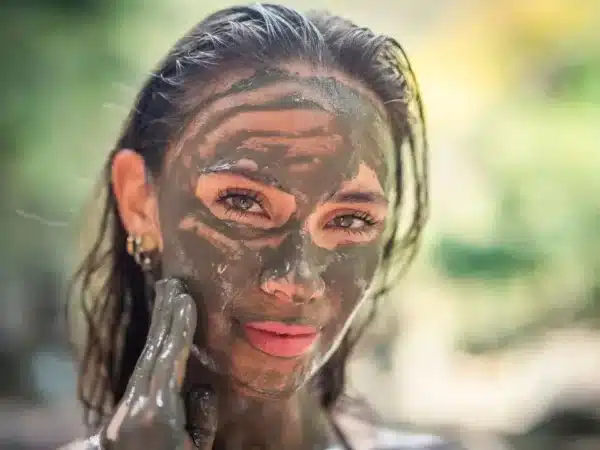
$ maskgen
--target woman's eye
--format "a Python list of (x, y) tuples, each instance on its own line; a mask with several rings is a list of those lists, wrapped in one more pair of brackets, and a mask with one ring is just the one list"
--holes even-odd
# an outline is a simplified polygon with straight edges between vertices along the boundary
[(359, 229), (364, 227), (369, 224), (365, 220), (351, 215), (344, 215), (335, 218), (329, 222), (328, 227), (334, 227), (346, 229)]
[(248, 196), (247, 195), (236, 195), (230, 195), (225, 199), (225, 203), (230, 207), (237, 210), (247, 212), (261, 212), (262, 210), (261, 206), (255, 200)]

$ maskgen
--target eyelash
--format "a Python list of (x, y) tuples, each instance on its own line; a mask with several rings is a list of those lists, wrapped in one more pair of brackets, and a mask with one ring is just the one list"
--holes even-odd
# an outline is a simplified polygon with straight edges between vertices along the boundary
[(363, 228), (357, 229), (338, 227), (327, 225), (324, 228), (336, 228), (348, 234), (353, 235), (362, 235), (370, 232), (373, 226), (377, 225), (379, 221), (369, 214), (365, 212), (352, 212), (339, 215), (328, 221), (327, 224), (332, 222), (337, 219), (339, 220), (340, 218), (347, 217), (360, 220), (364, 222), (365, 226)]
[[(269, 218), (269, 216), (265, 210), (265, 198), (258, 192), (243, 188), (229, 188), (218, 191), (216, 202), (224, 207), (229, 214), (239, 216), (256, 216)], [(260, 207), (263, 211), (262, 213), (250, 212), (237, 208), (229, 204), (227, 201), (232, 198), (236, 198), (237, 197), (244, 197), (250, 200)]]
[(359, 213), (347, 214), (355, 218), (359, 219), (363, 221), (368, 225), (372, 226), (376, 224), (377, 224), (377, 220), (372, 216), (369, 214), (365, 212), (357, 212)]

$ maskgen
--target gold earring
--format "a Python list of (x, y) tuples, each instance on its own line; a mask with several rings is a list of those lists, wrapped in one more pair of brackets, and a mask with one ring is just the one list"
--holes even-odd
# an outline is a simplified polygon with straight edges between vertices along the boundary
[(137, 264), (141, 267), (143, 271), (147, 271), (151, 270), (154, 264), (151, 257), (157, 248), (157, 245), (153, 238), (148, 235), (136, 236), (128, 235), (127, 240), (127, 252), (133, 257)]

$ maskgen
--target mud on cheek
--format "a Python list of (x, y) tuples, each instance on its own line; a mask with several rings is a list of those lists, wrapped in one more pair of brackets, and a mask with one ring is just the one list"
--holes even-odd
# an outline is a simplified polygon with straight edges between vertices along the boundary
[(352, 247), (339, 252), (335, 259), (329, 266), (324, 274), (324, 277), (328, 285), (328, 290), (336, 294), (340, 299), (340, 310), (345, 314), (349, 314), (360, 301), (363, 297), (374, 276), (381, 251), (381, 246), (378, 242), (360, 247)]

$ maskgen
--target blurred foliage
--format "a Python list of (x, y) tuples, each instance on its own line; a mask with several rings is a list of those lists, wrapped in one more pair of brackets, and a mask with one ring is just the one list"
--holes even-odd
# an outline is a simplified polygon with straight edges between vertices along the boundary
[(0, 209), (1, 224), (0, 243), (3, 257), (0, 261), (0, 297), (7, 314), (0, 319), (0, 328), (5, 339), (0, 339), (0, 396), (39, 400), (47, 395), (34, 384), (35, 376), (33, 364), (38, 353), (55, 352), (55, 346), (64, 347), (66, 342), (61, 312), (65, 281), (71, 266), (69, 245), (73, 235), (67, 226), (75, 209), (79, 207), (84, 190), (77, 188), (78, 176), (85, 176), (82, 161), (94, 161), (88, 141), (106, 129), (87, 122), (81, 111), (89, 110), (92, 104), (99, 105), (114, 79), (126, 66), (115, 54), (114, 12), (116, 4), (106, 1), (39, 1), (34, 2), (3, 2), (0, 17), (0, 34), (3, 69), (0, 73), (3, 103), (0, 113), (0, 187), (4, 193)]
[(436, 258), (438, 263), (446, 276), (454, 278), (480, 278), (486, 280), (505, 279), (533, 271), (540, 259), (527, 245), (521, 245), (499, 242), (486, 245), (472, 245), (461, 240), (445, 237), (440, 240), (437, 248)]
[[(440, 232), (432, 253), (432, 261), (446, 277), (462, 282), (481, 281), (481, 292), (515, 281), (529, 283), (531, 296), (519, 298), (519, 302), (537, 304), (538, 312), (508, 330), (501, 327), (483, 334), (466, 332), (460, 339), (462, 347), (476, 353), (508, 348), (547, 329), (580, 325), (595, 327), (600, 319), (600, 297), (597, 286), (600, 279), (600, 179), (597, 175), (600, 168), (600, 153), (596, 150), (600, 134), (596, 125), (600, 116), (600, 55), (597, 36), (571, 42), (571, 46), (541, 45), (535, 40), (535, 65), (523, 67), (520, 84), (508, 86), (497, 106), (479, 119), (471, 138), (473, 159), (483, 168), (492, 188), (491, 200), (496, 202), (495, 212), (482, 221), (487, 239), (473, 239), (467, 234), (457, 235)], [(464, 302), (478, 302), (476, 294)]]

